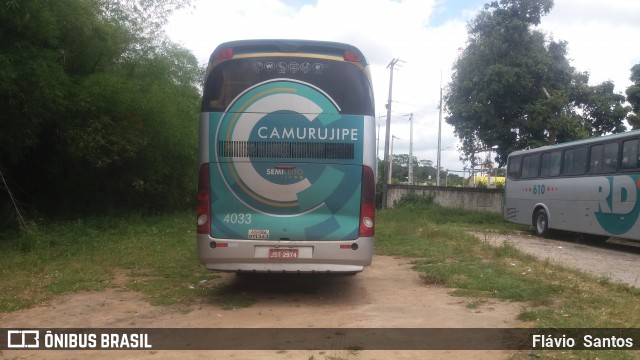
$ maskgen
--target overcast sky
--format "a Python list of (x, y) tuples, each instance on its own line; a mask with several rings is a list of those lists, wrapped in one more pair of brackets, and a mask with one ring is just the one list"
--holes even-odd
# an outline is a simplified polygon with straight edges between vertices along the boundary
[[(176, 13), (167, 26), (167, 31), (172, 39), (191, 50), (202, 63), (206, 63), (210, 54), (219, 43), (232, 40), (272, 38), (293, 38), (347, 42), (361, 49), (370, 63), (376, 104), (376, 112), (380, 117), (380, 145), (379, 158), (383, 157), (386, 111), (389, 83), (389, 70), (385, 68), (394, 57), (405, 61), (394, 74), (391, 133), (397, 137), (393, 144), (393, 153), (409, 153), (409, 135), (408, 114), (414, 113), (413, 154), (420, 159), (436, 161), (439, 92), (441, 75), (444, 87), (450, 81), (452, 65), (467, 41), (466, 23), (476, 15), (487, 1), (480, 0), (193, 0), (192, 7)], [(556, 40), (568, 41), (569, 57), (577, 71), (589, 71), (591, 85), (610, 80), (614, 82), (616, 92), (623, 93), (629, 85), (630, 67), (640, 62), (640, 0), (555, 0), (555, 5), (550, 14), (543, 19), (540, 29)], [(442, 169), (462, 170), (463, 164), (459, 159), (458, 142), (451, 127), (443, 119), (442, 128)]]

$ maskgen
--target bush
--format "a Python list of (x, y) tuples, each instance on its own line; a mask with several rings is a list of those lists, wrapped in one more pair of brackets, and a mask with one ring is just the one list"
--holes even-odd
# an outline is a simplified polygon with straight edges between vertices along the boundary
[(398, 201), (394, 201), (394, 207), (404, 207), (411, 206), (422, 207), (430, 205), (434, 203), (434, 196), (431, 194), (419, 194), (413, 191), (411, 191), (406, 194)]

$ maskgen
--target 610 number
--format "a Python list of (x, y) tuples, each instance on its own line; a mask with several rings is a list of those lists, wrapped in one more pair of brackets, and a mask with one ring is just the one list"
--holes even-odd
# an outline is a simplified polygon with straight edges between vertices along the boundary
[(545, 185), (534, 185), (532, 190), (533, 194), (539, 194), (541, 195), (545, 193)]

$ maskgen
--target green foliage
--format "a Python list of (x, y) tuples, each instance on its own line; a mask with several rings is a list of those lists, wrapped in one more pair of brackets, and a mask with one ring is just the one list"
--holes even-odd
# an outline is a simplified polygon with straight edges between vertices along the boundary
[[(396, 164), (402, 166), (408, 166), (410, 157), (409, 154), (394, 154), (393, 159), (394, 164)], [(412, 160), (415, 167), (419, 164), (417, 157), (413, 156)]]
[(581, 110), (582, 114), (581, 118), (588, 127), (584, 129), (588, 132), (588, 136), (599, 136), (611, 133), (625, 132), (626, 128), (623, 121), (629, 112), (630, 108), (622, 105), (626, 100), (623, 95), (614, 93), (614, 84), (608, 80), (598, 85), (592, 86), (585, 85), (576, 90), (575, 102), (577, 109)]
[[(437, 177), (437, 171), (434, 166), (433, 161), (429, 160), (418, 160), (414, 155), (413, 160), (413, 176), (414, 184), (422, 184), (435, 185)], [(408, 182), (408, 164), (409, 154), (396, 154), (394, 156), (392, 178), (391, 182), (394, 184), (401, 184)], [(452, 187), (457, 186), (462, 186), (463, 178), (455, 173), (447, 173), (446, 169), (441, 169), (440, 176), (441, 182), (441, 186), (447, 185)], [(380, 160), (378, 163), (378, 182), (382, 181), (381, 176), (384, 172), (384, 161)]]
[(631, 73), (630, 80), (634, 83), (626, 90), (627, 100), (631, 105), (631, 108), (633, 112), (627, 116), (627, 121), (632, 125), (633, 129), (640, 129), (640, 62), (631, 68)]
[(455, 128), (455, 133), (461, 140), (465, 159), (475, 163), (476, 154), (486, 149), (496, 146), (497, 162), (503, 166), (509, 153), (515, 150), (533, 147), (625, 130), (623, 122), (629, 109), (624, 106), (624, 96), (613, 92), (613, 84), (609, 81), (596, 86), (588, 86), (588, 74), (576, 72), (567, 59), (567, 42), (547, 40), (542, 32), (531, 29), (539, 24), (542, 17), (550, 12), (553, 5), (553, 0), (504, 0), (488, 3), (477, 17), (468, 23), (469, 40), (467, 44), (454, 65), (454, 72), (446, 97), (446, 105), (450, 114), (445, 120)]
[(66, 222), (42, 222), (29, 233), (21, 234), (11, 231), (0, 232), (0, 290), (0, 312), (12, 311), (37, 305), (57, 294), (79, 291), (99, 291), (109, 287), (123, 287), (144, 293), (152, 304), (184, 303), (201, 296), (210, 296), (218, 290), (209, 283), (214, 276), (198, 263), (196, 256), (192, 215), (183, 213), (157, 216), (143, 216), (131, 213), (124, 215), (95, 217)]
[(413, 191), (408, 192), (408, 193), (401, 197), (401, 199), (394, 204), (394, 207), (424, 207), (433, 204), (434, 198), (432, 194), (419, 194)]
[[(188, 206), (192, 201), (195, 184), (197, 147), (197, 121), (199, 110), (199, 83), (204, 71), (190, 51), (168, 41), (160, 29), (172, 11), (186, 4), (187, 0), (93, 1), (76, 0), (58, 1), (23, 0), (5, 2), (0, 7), (0, 105), (0, 165), (14, 194), (32, 218), (37, 213), (61, 215), (104, 211), (115, 208), (141, 208), (155, 211)], [(0, 200), (4, 200), (6, 190), (0, 187)], [(5, 207), (0, 214), (11, 213)]]

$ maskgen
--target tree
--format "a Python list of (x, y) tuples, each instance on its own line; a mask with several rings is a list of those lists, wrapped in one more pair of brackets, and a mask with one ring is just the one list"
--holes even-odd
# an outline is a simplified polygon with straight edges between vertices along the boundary
[(567, 42), (547, 40), (542, 32), (532, 29), (553, 7), (553, 0), (501, 0), (486, 4), (484, 10), (468, 24), (469, 37), (466, 48), (462, 51), (453, 67), (453, 76), (446, 95), (446, 104), (449, 114), (445, 120), (454, 127), (456, 135), (461, 139), (464, 161), (472, 161), (478, 153), (490, 148), (496, 148), (496, 160), (501, 166), (505, 164), (508, 154), (514, 150), (534, 147), (612, 132), (624, 131), (623, 121), (625, 117), (624, 97), (613, 93), (613, 84), (609, 82), (593, 87), (588, 86), (588, 73), (577, 73), (567, 59)]
[[(94, 1), (78, 0), (52, 1), (22, 0), (4, 2), (0, 6), (0, 95), (0, 166), (11, 188), (25, 206), (42, 213), (50, 213), (99, 211), (112, 207), (144, 208), (158, 210), (185, 205), (193, 196), (197, 150), (197, 123), (200, 95), (197, 87), (204, 71), (189, 51), (169, 41), (159, 28), (173, 9), (185, 5), (188, 0), (98, 0)], [(0, 199), (0, 216), (8, 211)]]
[[(409, 163), (409, 158), (410, 158), (409, 154), (395, 154), (393, 155), (394, 163), (404, 167), (407, 167)], [(417, 157), (413, 156), (413, 162), (414, 166), (417, 166), (418, 162)]]
[(433, 161), (431, 160), (420, 160), (419, 162), (420, 166), (427, 167), (432, 167), (433, 165)]
[(630, 109), (628, 106), (622, 106), (626, 99), (623, 95), (614, 93), (614, 84), (608, 80), (598, 85), (592, 86), (583, 86), (576, 95), (574, 103), (577, 109), (581, 110), (583, 125), (589, 136), (599, 136), (611, 133), (625, 132), (626, 128), (623, 122)]
[(627, 116), (627, 120), (631, 126), (632, 125), (633, 129), (640, 129), (640, 62), (631, 68), (631, 73), (630, 80), (634, 83), (626, 90), (627, 100), (631, 105), (632, 113)]

